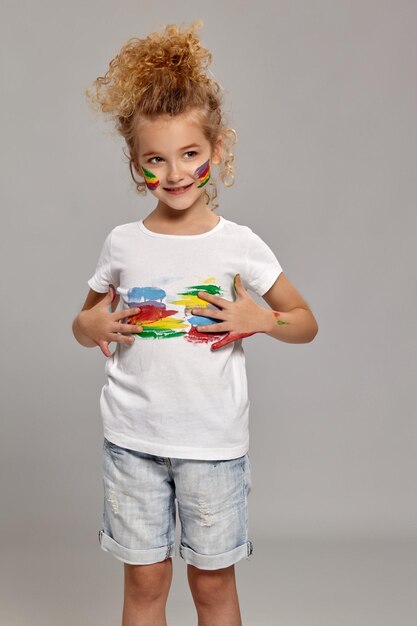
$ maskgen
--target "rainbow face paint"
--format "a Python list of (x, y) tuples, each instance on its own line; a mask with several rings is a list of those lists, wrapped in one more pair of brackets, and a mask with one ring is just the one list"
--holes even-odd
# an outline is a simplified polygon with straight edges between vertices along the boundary
[(154, 190), (159, 186), (160, 182), (158, 178), (151, 172), (146, 169), (142, 166), (141, 166), (144, 176), (146, 185), (149, 190)]
[(207, 183), (210, 178), (210, 162), (208, 159), (206, 162), (195, 170), (195, 176), (200, 180), (200, 184), (196, 186), (198, 187), (202, 187)]

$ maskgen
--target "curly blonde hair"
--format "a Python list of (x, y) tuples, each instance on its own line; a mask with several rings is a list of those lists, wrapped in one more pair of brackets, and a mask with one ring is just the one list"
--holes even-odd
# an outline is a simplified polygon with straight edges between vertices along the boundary
[[(207, 70), (212, 58), (210, 51), (202, 46), (195, 32), (203, 26), (202, 19), (192, 23), (190, 27), (181, 28), (174, 24), (164, 25), (162, 33), (154, 32), (143, 39), (131, 38), (109, 64), (109, 70), (86, 88), (87, 98), (94, 110), (107, 114), (116, 123), (116, 129), (125, 139), (130, 155), (129, 164), (132, 175), (132, 163), (136, 163), (137, 145), (137, 127), (140, 119), (165, 115), (174, 116), (191, 110), (197, 114), (204, 134), (213, 149), (218, 136), (222, 136), (223, 154), (219, 168), (221, 180), (227, 188), (234, 184), (234, 157), (232, 147), (237, 139), (236, 131), (227, 126), (222, 108), (221, 85), (213, 78), (209, 77)], [(211, 178), (205, 191), (207, 202), (214, 209), (219, 206), (213, 201), (217, 196), (217, 185)], [(146, 183), (135, 181), (138, 193), (146, 194)]]

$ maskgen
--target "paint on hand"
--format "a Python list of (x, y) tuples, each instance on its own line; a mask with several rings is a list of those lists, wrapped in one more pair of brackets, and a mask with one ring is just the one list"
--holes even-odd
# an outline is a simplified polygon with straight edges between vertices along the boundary
[(202, 187), (207, 183), (210, 178), (210, 162), (208, 159), (206, 162), (195, 170), (195, 176), (200, 180), (200, 184), (196, 186), (198, 187)]
[(159, 186), (160, 182), (158, 178), (151, 172), (146, 169), (142, 166), (141, 166), (144, 176), (146, 185), (149, 190), (154, 190)]
[(240, 274), (236, 274), (234, 277), (234, 279), (233, 283), (234, 289), (237, 295), (237, 293), (236, 280), (239, 275)]
[(280, 313), (276, 311), (273, 311), (273, 313), (276, 319), (276, 323), (279, 325), (290, 324), (288, 323), (290, 322), (277, 319), (280, 315)]
[[(189, 286), (186, 291), (179, 292), (181, 299), (172, 301), (173, 304), (184, 305), (184, 312), (187, 317), (187, 321), (191, 324), (191, 328), (189, 332), (185, 337), (187, 341), (195, 343), (208, 343), (221, 338), (223, 334), (212, 332), (200, 332), (196, 327), (201, 324), (208, 325), (217, 324), (219, 320), (209, 317), (209, 310), (212, 308), (218, 310), (218, 307), (208, 304), (206, 300), (200, 299), (199, 294), (206, 293), (212, 295), (218, 295), (222, 294), (221, 287), (214, 283), (215, 278), (209, 278), (202, 284)], [(193, 315), (193, 308), (198, 307), (205, 310), (203, 315)], [(207, 310), (207, 316), (205, 313)]]
[(228, 344), (243, 338), (249, 337), (255, 334), (259, 331), (257, 331), (246, 333), (240, 333), (232, 331), (226, 331), (225, 336), (211, 345), (211, 350), (214, 351), (218, 349), (223, 347)]
[[(211, 350), (214, 351), (219, 349), (223, 347), (228, 344), (243, 338), (249, 337), (255, 334), (260, 331), (256, 331), (245, 333), (241, 333), (233, 331), (227, 331), (222, 338), (211, 345)], [(240, 274), (235, 274), (233, 281), (233, 285), (236, 295), (238, 294), (237, 285), (238, 276), (241, 281)]]

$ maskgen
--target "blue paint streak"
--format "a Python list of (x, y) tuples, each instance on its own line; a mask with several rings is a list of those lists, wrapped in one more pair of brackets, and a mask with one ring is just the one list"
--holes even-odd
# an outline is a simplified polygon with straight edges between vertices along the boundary
[(213, 324), (217, 323), (221, 323), (221, 320), (206, 317), (202, 316), (192, 316), (189, 318), (187, 318), (187, 320), (192, 326), (205, 325)]
[(132, 301), (139, 302), (142, 300), (161, 300), (166, 296), (166, 292), (162, 289), (154, 287), (134, 287), (128, 290), (128, 299), (130, 303)]

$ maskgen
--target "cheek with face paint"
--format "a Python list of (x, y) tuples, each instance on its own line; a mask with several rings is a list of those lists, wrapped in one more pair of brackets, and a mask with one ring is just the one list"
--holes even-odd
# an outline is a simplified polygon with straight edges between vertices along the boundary
[(146, 169), (142, 166), (141, 167), (144, 176), (146, 185), (149, 190), (154, 190), (159, 186), (160, 182), (158, 178), (151, 172)]
[(206, 162), (195, 170), (195, 177), (199, 179), (200, 183), (197, 187), (202, 187), (207, 183), (210, 178), (210, 162), (208, 159)]

